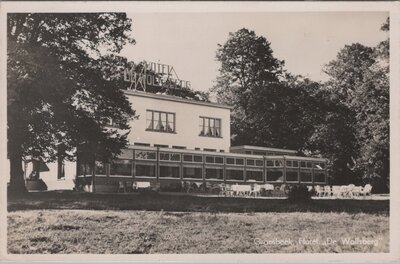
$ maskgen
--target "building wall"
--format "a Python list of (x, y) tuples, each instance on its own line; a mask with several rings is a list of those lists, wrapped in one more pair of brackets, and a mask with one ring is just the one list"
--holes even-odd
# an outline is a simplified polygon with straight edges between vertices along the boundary
[[(221, 107), (215, 104), (200, 105), (190, 100), (182, 100), (172, 101), (175, 99), (168, 96), (156, 95), (147, 95), (142, 92), (137, 92), (127, 91), (126, 94), (134, 109), (139, 118), (132, 121), (131, 126), (131, 131), (128, 137), (130, 144), (139, 143), (149, 143), (152, 147), (155, 144), (168, 145), (170, 149), (173, 146), (183, 146), (189, 149), (199, 148), (202, 150), (206, 148), (210, 149), (223, 150), (229, 153), (230, 141), (230, 109), (226, 107)], [(146, 110), (155, 110), (175, 113), (175, 117), (176, 121), (175, 126), (175, 133), (170, 133), (150, 131), (146, 131)], [(217, 118), (221, 119), (221, 137), (216, 138), (214, 137), (199, 136), (200, 130), (199, 122), (200, 116), (207, 117)]]

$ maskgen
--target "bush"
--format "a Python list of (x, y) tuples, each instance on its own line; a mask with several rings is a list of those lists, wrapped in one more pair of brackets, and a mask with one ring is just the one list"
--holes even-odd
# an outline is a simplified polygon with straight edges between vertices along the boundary
[(288, 199), (290, 203), (303, 203), (310, 202), (311, 200), (312, 192), (308, 191), (307, 187), (303, 185), (295, 185), (291, 187), (288, 194)]

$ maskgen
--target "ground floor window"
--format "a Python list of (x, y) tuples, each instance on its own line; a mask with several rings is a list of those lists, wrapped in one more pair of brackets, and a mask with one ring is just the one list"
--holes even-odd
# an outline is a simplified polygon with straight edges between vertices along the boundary
[(247, 170), (246, 173), (246, 180), (263, 181), (263, 171), (261, 170)]
[(223, 168), (206, 168), (205, 171), (205, 177), (206, 179), (223, 180)]
[(89, 176), (92, 175), (92, 171), (91, 166), (88, 165), (90, 164), (87, 164), (79, 163), (78, 168), (78, 175), (85, 175)]
[(288, 169), (286, 171), (286, 181), (291, 182), (298, 182), (299, 178), (298, 177), (298, 170)]
[(301, 182), (312, 182), (312, 171), (310, 170), (301, 170), (300, 173), (300, 178)]
[(151, 164), (136, 164), (136, 171), (135, 176), (138, 177), (156, 177), (156, 166)]
[(283, 169), (268, 169), (267, 172), (267, 181), (283, 182)]
[(325, 173), (324, 172), (320, 172), (316, 171), (314, 177), (314, 182), (324, 183), (326, 181), (325, 177)]
[(98, 161), (96, 161), (95, 166), (95, 171), (96, 175), (107, 175), (107, 173), (106, 168), (107, 168), (105, 163)]
[(226, 169), (226, 180), (234, 180), (243, 181), (244, 179), (244, 172), (243, 170), (235, 169)]
[(110, 164), (110, 175), (114, 175), (131, 176), (132, 174), (132, 164), (130, 160), (117, 160), (119, 161), (114, 161), (114, 162)]
[(161, 165), (160, 168), (160, 177), (163, 178), (180, 178), (180, 168), (176, 166), (171, 166)]
[(202, 168), (198, 167), (183, 167), (183, 178), (189, 178), (202, 179)]

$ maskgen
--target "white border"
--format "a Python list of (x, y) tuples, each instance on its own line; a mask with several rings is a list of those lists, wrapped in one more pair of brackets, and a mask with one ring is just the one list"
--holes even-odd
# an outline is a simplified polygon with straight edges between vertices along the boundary
[[(336, 261), (369, 262), (400, 261), (399, 244), (400, 233), (399, 218), (399, 208), (400, 202), (398, 189), (400, 185), (399, 171), (399, 156), (400, 141), (395, 139), (400, 133), (399, 129), (400, 115), (400, 107), (398, 101), (400, 97), (400, 87), (399, 78), (400, 74), (399, 61), (400, 56), (399, 51), (400, 45), (399, 2), (97, 2), (55, 2), (51, 1), (41, 2), (0, 2), (1, 25), (0, 29), (1, 65), (0, 77), (1, 85), (0, 107), (1, 107), (0, 117), (2, 124), (0, 131), (2, 138), (0, 145), (2, 172), (0, 177), (1, 185), (1, 207), (0, 216), (3, 224), (0, 224), (1, 243), (0, 252), (0, 259), (8, 260), (23, 261), (45, 260), (50, 261), (77, 261), (88, 260), (113, 261), (117, 260), (144, 261), (225, 262), (275, 262), (279, 261), (294, 262), (313, 262)], [(95, 255), (91, 254), (45, 255), (6, 255), (6, 180), (5, 176), (8, 172), (8, 163), (6, 159), (6, 51), (6, 12), (101, 12), (105, 11), (135, 12), (161, 13), (170, 12), (283, 12), (310, 12), (383, 11), (390, 12), (391, 23), (390, 28), (390, 43), (391, 51), (390, 69), (391, 73), (390, 78), (391, 89), (390, 93), (391, 151), (390, 149), (391, 161), (390, 253), (369, 253), (317, 254), (217, 254), (197, 255), (179, 254), (163, 255), (159, 254), (149, 255)]]

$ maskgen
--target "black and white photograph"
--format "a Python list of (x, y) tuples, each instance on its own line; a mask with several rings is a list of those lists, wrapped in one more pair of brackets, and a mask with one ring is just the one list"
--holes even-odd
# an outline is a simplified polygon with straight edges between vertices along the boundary
[(195, 254), (189, 260), (210, 254), (242, 257), (249, 254), (257, 261), (273, 261), (273, 254), (309, 256), (313, 261), (320, 260), (314, 253), (324, 253), (337, 259), (350, 260), (351, 253), (362, 257), (374, 252), (399, 260), (394, 250), (398, 228), (392, 225), (394, 194), (399, 191), (393, 162), (393, 127), (399, 120), (399, 113), (393, 111), (393, 95), (399, 87), (393, 87), (393, 51), (398, 55), (398, 41), (393, 45), (393, 27), (399, 30), (398, 3), (377, 4), (377, 8), (357, 2), (354, 8), (317, 8), (313, 4), (296, 7), (290, 3), (280, 7), (260, 2), (180, 3), (176, 2), (150, 3), (125, 2), (107, 3), (30, 2), (25, 6), (5, 1), (2, 12), (2, 89), (4, 97), (2, 107), (2, 192), (4, 200), (4, 249), (1, 259), (37, 260), (59, 254), (85, 260), (87, 255), (102, 258), (134, 260), (143, 255), (165, 256)]

